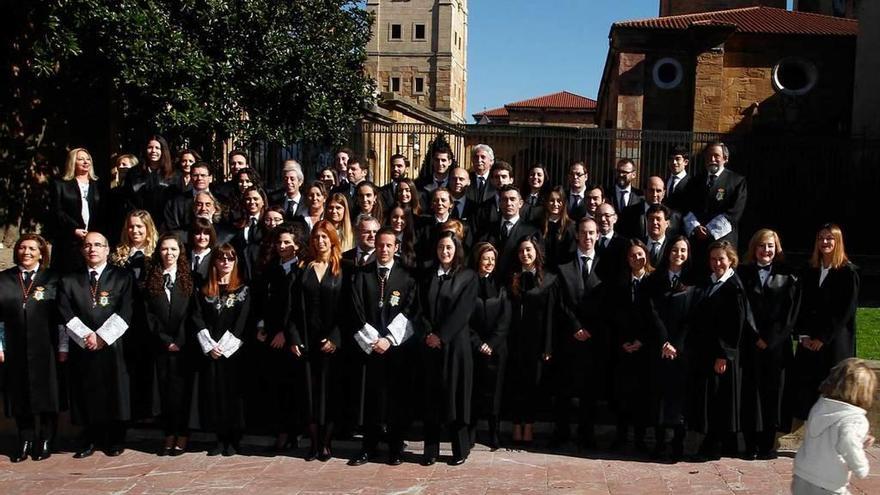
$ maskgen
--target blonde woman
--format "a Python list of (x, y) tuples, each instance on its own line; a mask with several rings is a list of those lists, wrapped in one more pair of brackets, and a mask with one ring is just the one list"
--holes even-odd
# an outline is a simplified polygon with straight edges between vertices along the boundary
[(79, 254), (79, 247), (86, 234), (92, 230), (102, 230), (101, 216), (103, 195), (98, 183), (98, 178), (95, 174), (91, 154), (84, 148), (74, 148), (68, 154), (64, 173), (61, 179), (56, 181), (53, 189), (52, 202), (56, 220), (55, 248), (60, 256), (56, 255), (56, 270), (62, 273), (67, 273), (84, 267), (82, 258)]
[(329, 221), (336, 229), (339, 239), (342, 252), (345, 252), (355, 247), (355, 234), (351, 224), (348, 200), (344, 194), (338, 193), (333, 193), (328, 201), (325, 213), (325, 219)]
[(798, 343), (795, 353), (794, 370), (796, 392), (794, 398), (794, 417), (804, 420), (818, 397), (818, 387), (831, 368), (844, 359), (855, 356), (856, 345), (855, 316), (858, 303), (859, 279), (856, 269), (846, 255), (842, 230), (837, 224), (825, 224), (818, 231), (809, 265), (802, 275), (800, 310), (794, 330)]

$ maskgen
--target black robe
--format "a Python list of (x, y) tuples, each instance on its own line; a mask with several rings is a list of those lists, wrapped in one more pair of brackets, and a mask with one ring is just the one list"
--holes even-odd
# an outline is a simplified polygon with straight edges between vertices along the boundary
[[(198, 351), (199, 357), (194, 364), (197, 373), (196, 388), (199, 427), (205, 430), (219, 432), (242, 429), (244, 425), (244, 407), (242, 397), (242, 371), (241, 347), (229, 357), (222, 356), (218, 359), (214, 359), (199, 347)], [(195, 345), (199, 345), (197, 335), (202, 329), (207, 329), (212, 339), (217, 343), (227, 331), (242, 341), (251, 302), (250, 288), (244, 285), (229, 293), (222, 288), (218, 297), (208, 297), (200, 292), (194, 295), (195, 299), (189, 327), (196, 333), (189, 337)]]
[(545, 269), (557, 273), (559, 265), (570, 262), (574, 257), (576, 250), (576, 224), (570, 221), (560, 237), (559, 232), (559, 222), (549, 222), (546, 235), (544, 237)]
[[(471, 340), (474, 351), (475, 370), (474, 391), (475, 411), (483, 417), (500, 415), (501, 402), (508, 357), (508, 336), (511, 319), (511, 307), (506, 288), (493, 277), (479, 277), (479, 290), (475, 308), (471, 318)], [(492, 354), (488, 356), (479, 351), (484, 342), (491, 348)]]
[(105, 195), (97, 181), (90, 180), (87, 200), (89, 207), (89, 224), (85, 224), (82, 217), (82, 198), (77, 180), (73, 179), (55, 181), (51, 193), (52, 210), (55, 214), (53, 260), (53, 269), (61, 275), (83, 269), (85, 264), (80, 253), (82, 242), (73, 232), (77, 229), (85, 229), (89, 231), (104, 232), (105, 205), (103, 199)]
[[(130, 386), (128, 368), (125, 358), (125, 334), (111, 344), (94, 351), (89, 351), (75, 343), (72, 335), (69, 347), (69, 361), (68, 366), (72, 420), (75, 424), (89, 425), (111, 421), (124, 421), (131, 418)], [(68, 325), (68, 335), (71, 321), (76, 317), (92, 331), (96, 331), (112, 317), (127, 327), (133, 319), (132, 301), (133, 279), (129, 272), (108, 264), (99, 277), (95, 302), (90, 289), (89, 276), (87, 271), (68, 274), (61, 279), (59, 288), (58, 305), (61, 321)]]
[[(357, 402), (351, 406), (357, 407), (357, 424), (370, 426), (388, 423), (400, 427), (406, 423), (411, 415), (414, 359), (419, 339), (412, 336), (399, 344), (393, 345), (382, 354), (363, 352), (353, 338), (353, 334), (348, 334), (346, 344), (354, 350), (349, 355), (354, 361), (353, 368), (359, 388), (356, 392)], [(375, 261), (365, 266), (354, 274), (352, 284), (352, 303), (354, 315), (351, 330), (356, 332), (368, 324), (375, 328), (381, 337), (387, 338), (390, 333), (387, 327), (398, 315), (402, 315), (414, 325), (419, 323), (420, 314), (416, 280), (401, 263), (395, 262), (388, 275), (380, 305), (378, 265)]]
[[(648, 408), (651, 422), (661, 426), (675, 426), (684, 424), (687, 407), (689, 361), (692, 349), (688, 346), (688, 336), (691, 325), (691, 315), (697, 296), (696, 287), (685, 285), (679, 280), (673, 287), (666, 271), (656, 271), (646, 279), (643, 285), (647, 294), (650, 313), (650, 335), (647, 343), (650, 359), (650, 404)], [(661, 358), (662, 347), (667, 341), (677, 350), (677, 357), (673, 359)]]
[(824, 342), (820, 351), (811, 351), (799, 344), (795, 354), (792, 385), (793, 414), (796, 418), (806, 419), (812, 406), (818, 398), (818, 388), (833, 366), (843, 360), (856, 355), (856, 330), (855, 323), (860, 280), (855, 265), (848, 264), (838, 269), (830, 269), (823, 284), (819, 285), (820, 269), (810, 267), (802, 275), (800, 309), (795, 327), (795, 336), (805, 335)]
[[(689, 426), (692, 430), (703, 433), (730, 433), (740, 431), (742, 406), (742, 347), (748, 345), (754, 345), (756, 335), (749, 322), (748, 306), (745, 290), (735, 273), (710, 294), (713, 283), (708, 281), (700, 290), (700, 295), (695, 307), (688, 345), (692, 346), (690, 359), (692, 384), (690, 392), (691, 411), (688, 420)], [(726, 372), (719, 375), (714, 371), (715, 361), (721, 357), (727, 360)]]
[[(471, 346), (469, 321), (474, 310), (478, 292), (478, 281), (476, 273), (469, 269), (459, 269), (447, 280), (441, 280), (434, 271), (425, 281), (421, 291), (423, 314), (422, 357), (425, 370), (426, 415), (433, 417), (432, 423), (469, 423), (471, 416), (471, 405), (473, 385), (473, 356)], [(430, 332), (435, 334), (441, 339), (441, 347), (437, 349), (428, 347), (424, 339)]]
[(762, 285), (757, 264), (739, 266), (738, 273), (746, 291), (758, 335), (768, 346), (762, 351), (756, 345), (744, 346), (743, 359), (744, 363), (743, 400), (743, 430), (748, 431), (787, 431), (790, 427), (790, 421), (783, 405), (784, 388), (787, 369), (793, 358), (791, 339), (798, 308), (798, 289), (797, 278), (789, 267), (780, 263), (773, 263), (766, 284)]
[[(164, 291), (160, 294), (154, 294), (144, 291), (144, 300), (146, 320), (149, 331), (149, 345), (153, 368), (152, 378), (153, 404), (159, 413), (167, 417), (188, 417), (192, 397), (193, 363), (198, 356), (198, 342), (190, 342), (192, 336), (188, 335), (187, 328), (193, 308), (194, 301), (191, 293), (184, 292), (180, 283), (175, 283), (171, 291), (170, 303)], [(173, 343), (178, 347), (180, 351), (169, 351), (168, 346)]]
[[(611, 288), (609, 298), (612, 315), (609, 328), (612, 353), (608, 356), (613, 360), (612, 370), (612, 398), (614, 407), (621, 418), (638, 425), (653, 423), (647, 414), (648, 398), (649, 369), (651, 348), (648, 344), (650, 319), (650, 310), (647, 290), (643, 285), (647, 279), (647, 275), (638, 282), (634, 290), (632, 280), (628, 283), (619, 283)], [(623, 343), (633, 344), (636, 340), (642, 344), (639, 349), (630, 354), (623, 349)]]
[[(303, 268), (295, 286), (293, 298), (293, 316), (288, 322), (292, 343), (300, 346), (303, 354), (297, 361), (297, 387), (300, 391), (296, 399), (301, 406), (301, 415), (307, 422), (326, 425), (342, 418), (341, 401), (343, 394), (343, 385), (339, 377), (343, 364), (341, 354), (349, 343), (342, 340), (341, 326), (345, 314), (339, 310), (344, 286), (342, 274), (335, 276), (329, 266), (320, 282), (313, 268), (310, 264)], [(321, 351), (324, 339), (336, 344), (337, 349), (333, 354)]]
[(29, 295), (23, 307), (23, 294), (19, 268), (14, 266), (0, 273), (0, 320), (5, 324), (5, 364), (1, 367), (5, 386), (5, 398), (4, 403), (7, 415), (12, 417), (59, 411), (59, 387), (55, 355), (58, 337), (57, 289), (59, 277), (50, 270), (42, 269), (34, 275)]

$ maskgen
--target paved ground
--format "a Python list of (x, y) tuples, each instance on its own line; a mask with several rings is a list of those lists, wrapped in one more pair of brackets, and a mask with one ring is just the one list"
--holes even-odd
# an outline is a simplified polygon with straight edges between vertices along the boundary
[[(85, 460), (76, 460), (68, 453), (57, 454), (47, 461), (11, 464), (5, 456), (0, 461), (0, 494), (41, 494), (62, 495), (114, 493), (126, 494), (245, 493), (262, 495), (283, 494), (549, 494), (764, 494), (789, 493), (792, 459), (786, 456), (773, 461), (746, 461), (731, 459), (699, 464), (686, 462), (673, 465), (645, 462), (632, 458), (596, 458), (535, 452), (501, 450), (494, 453), (479, 447), (463, 466), (451, 467), (441, 462), (429, 468), (416, 464), (418, 457), (412, 453), (403, 465), (395, 467), (374, 463), (358, 467), (346, 467), (344, 457), (325, 462), (304, 462), (301, 449), (284, 456), (266, 457), (258, 454), (259, 446), (250, 446), (251, 454), (231, 457), (207, 457), (203, 451), (188, 453), (176, 458), (159, 458), (151, 453), (158, 440), (141, 438), (119, 458), (108, 458), (100, 452)], [(872, 462), (872, 474), (866, 479), (853, 482), (850, 489), (857, 494), (880, 494), (880, 448), (869, 451)], [(336, 448), (338, 455), (351, 456), (356, 446), (355, 442), (344, 442)], [(420, 452), (420, 444), (413, 443), (409, 452)]]

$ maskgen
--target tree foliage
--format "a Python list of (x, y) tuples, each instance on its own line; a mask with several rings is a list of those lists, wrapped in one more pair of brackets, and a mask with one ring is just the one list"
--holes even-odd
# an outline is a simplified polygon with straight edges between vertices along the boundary
[(3, 162), (25, 167), (41, 148), (58, 149), (84, 143), (113, 151), (113, 144), (142, 140), (144, 132), (160, 131), (179, 140), (221, 139), (232, 135), (241, 141), (337, 143), (344, 140), (361, 107), (373, 94), (373, 82), (363, 69), (372, 21), (355, 0), (49, 0), (32, 2), (14, 1), (4, 11), (10, 28), (3, 33), (3, 74), (0, 78), (1, 150)]

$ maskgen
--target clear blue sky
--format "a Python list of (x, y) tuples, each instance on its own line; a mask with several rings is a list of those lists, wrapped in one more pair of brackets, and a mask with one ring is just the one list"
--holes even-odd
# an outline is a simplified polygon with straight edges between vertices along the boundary
[(608, 34), (612, 23), (617, 21), (658, 16), (660, 0), (469, 0), (469, 15), (467, 116), (470, 123), (474, 112), (500, 107), (504, 104), (565, 90), (596, 99), (608, 48)]

